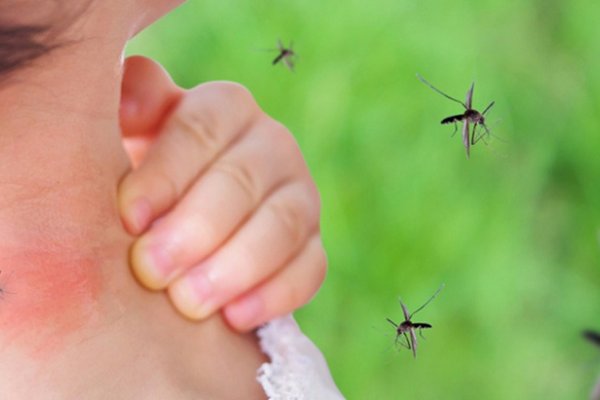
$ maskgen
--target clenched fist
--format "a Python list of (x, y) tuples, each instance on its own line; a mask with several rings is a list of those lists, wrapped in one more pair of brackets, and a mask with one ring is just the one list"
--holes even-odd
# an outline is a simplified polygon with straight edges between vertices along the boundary
[(189, 319), (203, 319), (221, 309), (231, 326), (240, 331), (249, 330), (277, 316), (288, 313), (306, 303), (316, 292), (325, 276), (326, 258), (321, 239), (319, 225), (320, 203), (318, 192), (295, 140), (285, 127), (268, 116), (260, 109), (247, 89), (237, 84), (225, 82), (210, 82), (186, 91), (177, 87), (161, 67), (147, 58), (131, 57), (125, 61), (120, 115), (125, 146), (135, 168), (124, 177), (119, 188), (119, 206), (126, 227), (133, 235), (138, 235), (131, 252), (131, 263), (134, 274), (142, 285), (153, 290), (166, 290), (175, 307)]

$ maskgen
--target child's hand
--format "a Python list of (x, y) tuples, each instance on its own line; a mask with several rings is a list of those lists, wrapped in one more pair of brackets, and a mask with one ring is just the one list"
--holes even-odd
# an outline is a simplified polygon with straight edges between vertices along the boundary
[(317, 190), (294, 138), (286, 128), (262, 112), (248, 91), (237, 84), (221, 82), (206, 83), (188, 91), (177, 88), (162, 68), (145, 57), (132, 57), (125, 61), (121, 110), (121, 121), (125, 144), (136, 168), (123, 179), (119, 189), (120, 210), (128, 230), (139, 237), (133, 246), (131, 260), (134, 273), (143, 286), (156, 290), (167, 289), (174, 306), (188, 318), (203, 319), (223, 307), (225, 317), (234, 328), (242, 331), (251, 329), (272, 318), (289, 312), (303, 305), (315, 294), (325, 275), (326, 259), (320, 236), (319, 224), (320, 202)]

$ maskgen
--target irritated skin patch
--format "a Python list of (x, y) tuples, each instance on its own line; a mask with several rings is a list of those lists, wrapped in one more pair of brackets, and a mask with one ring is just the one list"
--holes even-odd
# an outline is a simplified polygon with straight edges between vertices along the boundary
[(74, 256), (72, 251), (62, 251), (58, 248), (27, 249), (4, 248), (0, 247), (0, 355), (6, 346), (15, 346), (35, 359), (46, 359), (53, 354), (59, 353), (70, 337), (85, 325), (94, 321), (98, 315), (98, 302), (102, 285), (100, 262), (92, 257)]

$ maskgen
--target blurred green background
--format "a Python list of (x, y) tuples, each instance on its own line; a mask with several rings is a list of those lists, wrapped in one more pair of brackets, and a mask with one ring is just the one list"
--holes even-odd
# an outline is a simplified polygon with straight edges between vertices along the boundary
[[(600, 369), (600, 351), (581, 339), (582, 327), (600, 328), (599, 253), (600, 203), (600, 2), (548, 0), (510, 2), (503, 0), (469, 0), (278, 1), (205, 0), (187, 3), (144, 32), (130, 44), (129, 54), (144, 54), (160, 61), (185, 88), (210, 80), (235, 80), (247, 86), (267, 112), (288, 126), (296, 136), (321, 191), (323, 203), (322, 229), (330, 264), (328, 278), (315, 300), (296, 314), (301, 326), (323, 351), (339, 388), (349, 399), (586, 399)], [(496, 136), (487, 146), (480, 141), (467, 161), (458, 135), (451, 139), (452, 127), (438, 124), (442, 118), (462, 111), (460, 106), (436, 94), (415, 78), (417, 71), (450, 95), (463, 99), (470, 82), (476, 81), (474, 106), (481, 110), (492, 100), (497, 101), (487, 120)], [(443, 283), (447, 284), (441, 295), (414, 319), (433, 324), (414, 361), (409, 351), (393, 348), (394, 329), (384, 318), (401, 319), (398, 295), (414, 310)], [(276, 54), (261, 50), (275, 47), (277, 39), (294, 42), (299, 56), (295, 73), (270, 63)]]

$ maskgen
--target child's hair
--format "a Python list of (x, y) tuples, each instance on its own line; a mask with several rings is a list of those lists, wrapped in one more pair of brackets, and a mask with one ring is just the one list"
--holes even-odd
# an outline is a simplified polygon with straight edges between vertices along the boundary
[[(0, 84), (13, 73), (31, 64), (37, 59), (66, 44), (56, 38), (83, 14), (95, 0), (77, 1), (54, 0), (49, 2), (39, 2), (39, 0), (32, 0), (28, 2), (13, 2), (2, 0), (4, 4), (0, 5)], [(44, 10), (42, 21), (30, 22), (22, 22), (23, 19), (28, 19), (27, 14), (20, 16), (17, 5), (24, 5), (28, 7), (48, 7)]]
[(8, 23), (0, 22), (0, 81), (3, 80), (13, 72), (24, 67), (53, 49), (56, 45), (46, 42), (45, 39), (51, 30), (51, 25), (17, 25)]

